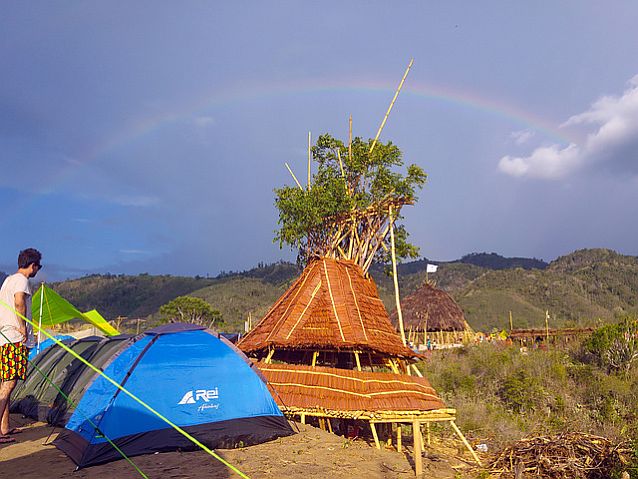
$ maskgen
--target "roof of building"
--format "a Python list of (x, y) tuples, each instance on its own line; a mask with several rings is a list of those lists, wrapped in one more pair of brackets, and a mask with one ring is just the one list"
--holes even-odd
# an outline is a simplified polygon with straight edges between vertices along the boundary
[(272, 348), (280, 349), (351, 350), (374, 352), (391, 356), (414, 357), (419, 356), (406, 347), (390, 321), (388, 314), (378, 294), (373, 280), (364, 276), (360, 267), (351, 261), (324, 258), (311, 261), (300, 276), (272, 307), (264, 317), (237, 345), (246, 353), (262, 351)]
[[(462, 331), (470, 328), (465, 319), (463, 311), (450, 295), (444, 291), (437, 288), (426, 282), (414, 292), (401, 300), (401, 306), (404, 326), (405, 330), (409, 328), (432, 331)], [(398, 316), (395, 310), (391, 316), (393, 324), (398, 324)]]

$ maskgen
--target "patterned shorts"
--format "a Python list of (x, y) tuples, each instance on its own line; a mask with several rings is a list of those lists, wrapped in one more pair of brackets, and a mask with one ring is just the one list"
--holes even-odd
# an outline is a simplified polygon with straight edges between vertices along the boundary
[(24, 380), (26, 377), (28, 350), (22, 343), (8, 343), (0, 346), (0, 381), (7, 381), (17, 379)]

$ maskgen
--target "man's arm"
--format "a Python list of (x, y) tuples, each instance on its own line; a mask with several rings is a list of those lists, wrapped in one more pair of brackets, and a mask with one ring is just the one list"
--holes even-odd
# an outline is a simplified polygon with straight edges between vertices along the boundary
[(14, 300), (15, 310), (20, 314), (16, 314), (19, 325), (19, 331), (22, 335), (24, 340), (27, 340), (26, 333), (26, 323), (22, 316), (26, 316), (27, 309), (26, 308), (26, 299), (27, 295), (23, 292), (16, 292), (14, 296)]

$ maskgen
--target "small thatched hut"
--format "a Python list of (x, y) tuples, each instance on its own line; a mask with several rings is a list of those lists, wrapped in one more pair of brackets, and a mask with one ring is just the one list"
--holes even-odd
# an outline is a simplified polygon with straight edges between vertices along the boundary
[[(414, 345), (426, 344), (428, 339), (439, 344), (450, 344), (469, 341), (473, 333), (465, 318), (462, 310), (449, 294), (425, 281), (415, 292), (401, 300), (404, 328), (409, 339)], [(392, 323), (398, 326), (398, 316), (396, 310), (391, 315)]]

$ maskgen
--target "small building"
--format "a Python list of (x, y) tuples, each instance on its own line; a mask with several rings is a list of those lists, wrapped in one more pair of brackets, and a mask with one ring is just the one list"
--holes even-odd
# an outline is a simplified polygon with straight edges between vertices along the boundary
[[(408, 340), (416, 347), (427, 345), (429, 340), (430, 344), (447, 345), (466, 343), (473, 339), (474, 333), (465, 319), (463, 311), (450, 295), (444, 291), (437, 288), (428, 282), (424, 282), (415, 292), (401, 300), (401, 305), (404, 329)], [(391, 316), (392, 323), (398, 328), (398, 315), (396, 309)]]

